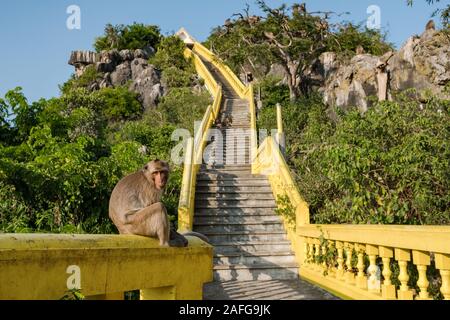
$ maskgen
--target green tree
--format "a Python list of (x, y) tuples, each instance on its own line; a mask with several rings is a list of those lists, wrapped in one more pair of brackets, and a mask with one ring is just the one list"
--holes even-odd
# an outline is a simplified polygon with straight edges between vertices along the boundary
[(357, 28), (352, 29), (348, 27), (342, 32), (335, 35), (329, 22), (330, 13), (314, 14), (307, 12), (305, 6), (296, 4), (289, 8), (284, 4), (278, 8), (274, 9), (269, 7), (264, 0), (257, 0), (256, 2), (266, 15), (264, 17), (250, 16), (248, 6), (244, 14), (237, 14), (238, 18), (232, 21), (228, 20), (225, 25), (216, 28), (206, 42), (213, 50), (233, 68), (235, 72), (252, 70), (259, 78), (265, 74), (273, 63), (281, 65), (285, 72), (291, 101), (295, 101), (301, 94), (306, 95), (309, 91), (306, 73), (310, 65), (322, 52), (335, 49), (342, 51), (353, 49), (354, 45), (351, 41), (351, 36), (357, 35), (356, 40), (365, 40), (363, 45), (377, 53), (390, 49), (389, 45), (384, 45), (384, 39), (376, 32), (367, 30), (362, 32)]
[(104, 35), (95, 39), (94, 47), (97, 52), (114, 49), (120, 50), (127, 49), (133, 50), (138, 49), (142, 49), (148, 46), (155, 48), (159, 43), (161, 39), (161, 36), (159, 27), (155, 25), (146, 25), (134, 22), (132, 25), (117, 25), (107, 24), (105, 28)]

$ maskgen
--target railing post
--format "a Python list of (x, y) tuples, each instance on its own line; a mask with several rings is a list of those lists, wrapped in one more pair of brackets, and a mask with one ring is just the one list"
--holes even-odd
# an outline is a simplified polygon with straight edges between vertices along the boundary
[(286, 149), (285, 135), (283, 130), (282, 117), (281, 106), (278, 102), (276, 105), (277, 123), (277, 129), (276, 140), (284, 157), (285, 157), (285, 147)]
[(417, 266), (419, 277), (417, 283), (417, 285), (420, 289), (419, 295), (416, 299), (423, 300), (427, 300), (431, 299), (428, 292), (428, 288), (429, 284), (426, 273), (427, 268), (430, 264), (430, 258), (429, 253), (416, 250), (412, 250), (413, 258), (413, 263)]
[(382, 259), (383, 263), (383, 269), (382, 274), (384, 277), (384, 281), (381, 287), (382, 291), (382, 298), (388, 300), (392, 300), (396, 299), (396, 290), (394, 286), (391, 281), (391, 277), (392, 273), (390, 265), (391, 258), (393, 258), (393, 249), (391, 248), (380, 246), (379, 249), (379, 254)]
[(411, 259), (410, 254), (411, 256), (410, 250), (395, 248), (395, 257), (398, 262), (400, 271), (398, 279), (401, 283), (400, 289), (397, 291), (398, 299), (403, 300), (413, 300), (413, 292), (409, 289), (408, 285), (409, 275), (407, 271), (407, 264)]
[(442, 284), (440, 290), (443, 295), (445, 300), (450, 300), (450, 255), (448, 254), (435, 254), (436, 268), (439, 269), (442, 280)]
[(188, 138), (186, 146), (186, 153), (184, 162), (184, 166), (182, 182), (178, 213), (178, 230), (192, 230), (192, 205), (190, 192), (192, 192), (192, 188), (191, 184), (193, 171), (193, 144), (194, 146), (193, 138)]

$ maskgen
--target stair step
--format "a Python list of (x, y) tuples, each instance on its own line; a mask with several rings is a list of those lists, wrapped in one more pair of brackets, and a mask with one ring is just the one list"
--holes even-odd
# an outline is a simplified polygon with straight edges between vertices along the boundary
[(207, 187), (211, 186), (216, 187), (252, 187), (267, 186), (271, 187), (268, 180), (261, 179), (255, 180), (251, 179), (237, 180), (239, 179), (233, 180), (225, 180), (210, 179), (206, 180), (197, 180), (197, 182), (196, 186), (199, 187)]
[(229, 232), (225, 233), (217, 232), (204, 232), (204, 235), (208, 237), (213, 244), (216, 245), (221, 242), (242, 241), (277, 241), (286, 240), (286, 235), (284, 231), (239, 231), (237, 232)]
[(213, 271), (215, 281), (230, 281), (235, 280), (239, 281), (260, 280), (270, 280), (274, 279), (281, 280), (291, 280), (298, 279), (298, 266), (294, 263), (287, 263), (282, 265), (268, 264), (255, 264), (250, 267), (245, 265), (234, 265), (230, 266), (222, 265), (215, 265)]
[(222, 217), (233, 216), (266, 216), (270, 215), (271, 216), (276, 215), (274, 208), (201, 208), (195, 207), (195, 217), (212, 216)]
[(245, 208), (243, 207), (252, 208), (276, 208), (276, 203), (274, 199), (264, 200), (253, 199), (245, 200), (229, 200), (223, 199), (225, 200), (216, 199), (212, 200), (196, 199), (195, 202), (195, 208), (221, 208), (225, 207), (232, 208)]
[(196, 193), (195, 199), (201, 201), (205, 200), (208, 201), (215, 201), (213, 200), (221, 201), (236, 200), (234, 201), (255, 200), (274, 200), (273, 194), (270, 190), (269, 192), (247, 193), (242, 194), (238, 193), (211, 193), (213, 192), (205, 193), (206, 192), (200, 193)]
[(244, 251), (249, 253), (268, 252), (276, 252), (291, 251), (291, 245), (289, 241), (285, 240), (280, 240), (278, 241), (269, 241), (271, 242), (263, 241), (235, 241), (223, 242), (214, 244), (214, 252), (222, 254), (240, 252)]
[(270, 186), (250, 186), (240, 187), (230, 186), (226, 187), (220, 186), (208, 186), (210, 187), (197, 186), (196, 191), (196, 193), (201, 194), (205, 193), (206, 194), (212, 193), (225, 194), (234, 194), (257, 193), (272, 193), (272, 190)]
[(285, 252), (260, 252), (256, 253), (240, 252), (232, 252), (224, 254), (218, 254), (214, 256), (214, 265), (242, 265), (249, 266), (256, 265), (273, 264), (277, 265), (288, 264), (295, 264), (296, 262), (295, 257), (291, 251)]
[(251, 165), (226, 165), (212, 166), (203, 164), (200, 166), (201, 170), (251, 170)]
[(202, 216), (196, 215), (194, 219), (194, 227), (202, 225), (215, 224), (232, 224), (236, 223), (241, 224), (264, 223), (276, 223), (281, 222), (281, 218), (276, 215), (259, 215), (245, 216), (241, 215), (219, 216)]
[(273, 222), (243, 223), (232, 223), (210, 224), (212, 223), (201, 224), (196, 222), (194, 226), (196, 231), (202, 233), (216, 233), (239, 232), (253, 232), (257, 231), (276, 232), (284, 232), (283, 224), (279, 221), (277, 222)]
[(236, 174), (218, 173), (209, 173), (199, 172), (197, 175), (197, 181), (201, 180), (206, 181), (213, 181), (217, 180), (224, 181), (233, 181), (254, 180), (267, 180), (267, 177), (262, 175), (245, 174), (241, 174), (237, 175)]

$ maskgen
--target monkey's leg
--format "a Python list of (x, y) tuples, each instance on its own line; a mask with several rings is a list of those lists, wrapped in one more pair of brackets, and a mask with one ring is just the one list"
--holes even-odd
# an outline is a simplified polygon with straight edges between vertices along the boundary
[(147, 236), (152, 237), (157, 237), (160, 241), (160, 245), (165, 246), (169, 246), (169, 221), (167, 213), (165, 208), (162, 203), (158, 202), (140, 210), (127, 216), (126, 223), (128, 232), (132, 234)]

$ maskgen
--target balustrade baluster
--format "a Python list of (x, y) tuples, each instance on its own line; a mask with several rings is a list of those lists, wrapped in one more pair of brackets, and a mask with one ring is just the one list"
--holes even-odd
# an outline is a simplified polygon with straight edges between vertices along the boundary
[(339, 241), (336, 241), (336, 246), (338, 254), (337, 263), (338, 261), (338, 266), (336, 272), (336, 279), (341, 280), (343, 280), (342, 279), (344, 275), (344, 269), (343, 265), (344, 261), (343, 254), (343, 242)]
[(314, 268), (314, 248), (313, 239), (310, 238), (309, 241), (309, 257), (310, 267), (313, 268)]
[(450, 300), (450, 255), (446, 254), (435, 254), (436, 268), (439, 269), (442, 280), (442, 284), (440, 290), (446, 300)]
[(319, 264), (320, 248), (320, 240), (318, 239), (314, 239), (315, 243), (314, 242), (315, 247), (315, 251), (314, 260), (315, 268), (317, 271), (321, 271), (321, 264)]
[(308, 267), (310, 263), (310, 259), (309, 244), (310, 238), (306, 237), (305, 238), (305, 267)]
[(397, 291), (398, 299), (403, 300), (413, 300), (413, 292), (409, 289), (408, 284), (409, 276), (407, 270), (407, 262), (411, 260), (410, 254), (410, 250), (395, 248), (395, 259), (398, 261), (400, 272), (398, 279), (401, 283), (400, 289)]
[(354, 284), (355, 282), (355, 277), (351, 263), (352, 263), (353, 249), (353, 244), (346, 242), (345, 241), (344, 246), (346, 249), (346, 256), (347, 254), (346, 264), (347, 270), (345, 276), (346, 282), (350, 284)]
[(358, 264), (357, 262), (358, 273), (356, 279), (356, 284), (358, 288), (365, 289), (367, 288), (367, 279), (365, 275), (364, 268), (365, 267), (364, 262), (365, 245), (356, 244), (355, 247), (358, 257)]
[[(329, 276), (334, 277), (336, 277), (336, 269), (334, 261), (333, 262), (328, 268), (328, 272)], [(329, 241), (328, 246), (329, 253), (330, 252), (334, 252), (334, 248), (335, 244), (334, 241)]]
[(415, 250), (412, 251), (413, 257), (413, 263), (417, 266), (419, 277), (417, 282), (417, 286), (421, 289), (417, 298), (417, 299), (422, 300), (427, 300), (431, 299), (429, 295), (428, 290), (429, 283), (427, 279), (426, 272), (427, 268), (430, 264), (430, 258), (429, 253), (424, 252)]
[(390, 265), (390, 259), (393, 258), (393, 249), (385, 247), (379, 246), (379, 255), (382, 259), (383, 263), (383, 269), (382, 273), (384, 277), (383, 283), (381, 287), (382, 291), (382, 295), (383, 299), (390, 300), (396, 299), (396, 290), (394, 285), (392, 285), (391, 278), (392, 273)]
[(378, 253), (378, 247), (376, 246), (367, 244), (366, 247), (366, 252), (369, 257), (369, 260), (370, 264), (368, 268), (368, 272), (369, 276), (368, 281), (368, 291), (374, 293), (380, 293), (381, 287), (381, 274), (379, 273), (379, 269), (377, 265), (376, 264), (376, 260)]
[(322, 245), (321, 250), (322, 248), (322, 257), (323, 261), (322, 264), (322, 268), (323, 270), (321, 271), (326, 272), (327, 270), (327, 263), (326, 259), (327, 249), (327, 245), (323, 244), (325, 245)]

